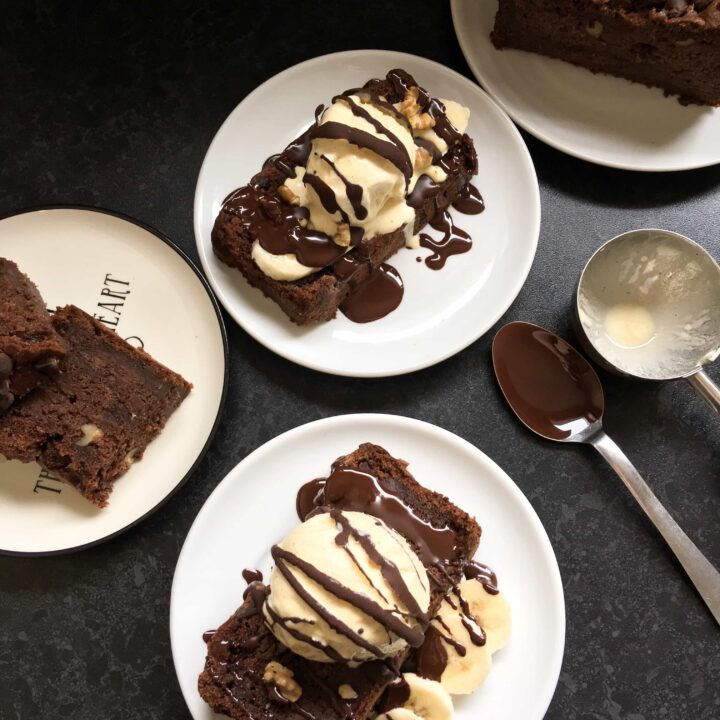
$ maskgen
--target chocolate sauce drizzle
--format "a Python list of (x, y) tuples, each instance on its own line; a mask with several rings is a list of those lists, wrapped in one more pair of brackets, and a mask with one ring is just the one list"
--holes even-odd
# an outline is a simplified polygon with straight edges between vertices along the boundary
[(347, 197), (352, 206), (355, 217), (359, 220), (364, 220), (367, 216), (368, 212), (362, 203), (363, 193), (363, 189), (361, 185), (352, 183), (338, 170), (335, 163), (324, 154), (319, 157), (327, 163), (345, 186)]
[[(450, 646), (463, 658), (467, 653), (467, 648), (455, 637), (439, 615), (433, 619), (426, 632), (425, 640), (421, 648), (416, 651), (415, 659), (418, 673), (422, 676), (439, 682), (449, 661), (446, 646)], [(459, 586), (454, 586), (444, 599), (452, 608), (460, 613), (461, 622), (471, 643), (477, 646), (485, 646), (487, 639), (486, 634), (473, 614), (469, 604), (463, 596)], [(495, 573), (488, 566), (475, 561), (468, 564), (463, 571), (467, 580), (474, 580), (482, 584), (486, 592), (495, 595), (499, 592)]]
[(308, 267), (325, 267), (332, 264), (345, 253), (346, 249), (336, 244), (331, 237), (324, 233), (302, 227), (301, 220), (306, 220), (309, 214), (306, 208), (294, 207), (283, 202), (277, 197), (266, 192), (259, 186), (252, 183), (237, 190), (226, 199), (224, 209), (230, 213), (237, 216), (246, 228), (251, 237), (256, 238), (265, 250), (276, 255), (291, 253), (295, 254), (299, 262)]
[(495, 595), (499, 594), (497, 577), (493, 570), (481, 563), (474, 561), (465, 566), (464, 573), (466, 579), (472, 580), (476, 580), (481, 583), (488, 594)]
[(410, 698), (410, 689), (409, 685), (402, 675), (387, 687), (381, 699), (378, 703), (376, 709), (379, 714), (388, 712), (394, 709), (403, 707)]

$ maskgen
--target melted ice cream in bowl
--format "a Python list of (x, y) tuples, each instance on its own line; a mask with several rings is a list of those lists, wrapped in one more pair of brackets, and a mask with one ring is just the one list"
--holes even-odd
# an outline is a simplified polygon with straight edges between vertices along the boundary
[(603, 366), (613, 371), (648, 380), (687, 379), (698, 393), (716, 412), (720, 412), (720, 391), (703, 370), (704, 365), (715, 360), (720, 354), (720, 267), (702, 247), (682, 235), (667, 230), (643, 229), (624, 233), (605, 243), (590, 259), (581, 276), (577, 292), (576, 306), (579, 334), (587, 351)]

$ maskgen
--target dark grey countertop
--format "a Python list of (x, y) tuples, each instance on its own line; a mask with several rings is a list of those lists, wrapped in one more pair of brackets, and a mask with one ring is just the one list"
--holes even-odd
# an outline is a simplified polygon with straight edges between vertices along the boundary
[[(460, 354), (433, 368), (401, 378), (365, 381), (331, 377), (297, 367), (265, 350), (226, 317), (230, 347), (230, 385), (222, 423), (209, 452), (188, 483), (162, 509), (126, 534), (79, 554), (46, 558), (0, 558), (0, 719), (189, 718), (174, 675), (168, 628), (170, 588), (177, 557), (191, 523), (212, 489), (241, 458), (278, 433), (316, 418), (363, 410), (393, 413), (424, 419), (448, 429), (477, 445), (506, 470), (532, 502), (548, 532), (559, 561), (567, 603), (566, 655), (556, 694), (547, 715), (552, 720), (720, 719), (720, 631), (673, 559), (613, 473), (590, 448), (556, 446), (536, 439), (514, 420), (500, 398), (488, 361), (492, 331)], [(281, 70), (310, 57), (344, 49), (378, 47), (423, 54), (471, 77), (455, 39), (448, 4), (436, 0), (339, 2), (238, 2), (210, 9), (185, 1), (158, 4), (38, 2), (4, 3), (0, 48), (0, 215), (27, 206), (60, 203), (95, 205), (126, 213), (160, 229), (196, 260), (192, 227), (192, 201), (197, 174), (210, 140), (229, 112), (252, 88)], [(601, 168), (564, 156), (526, 135), (541, 186), (543, 217), (538, 255), (523, 291), (503, 319), (528, 319), (569, 335), (571, 293), (583, 263), (605, 238), (638, 226), (663, 226), (689, 235), (720, 258), (720, 167), (677, 174), (638, 174)], [(644, 384), (603, 375), (607, 398), (607, 427), (673, 514), (714, 564), (720, 567), (720, 423), (684, 383)]]

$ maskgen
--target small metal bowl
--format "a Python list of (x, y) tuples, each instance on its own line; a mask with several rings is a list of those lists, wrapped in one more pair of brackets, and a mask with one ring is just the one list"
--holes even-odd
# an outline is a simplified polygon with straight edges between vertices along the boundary
[(697, 243), (675, 232), (657, 229), (642, 229), (621, 234), (602, 245), (588, 261), (578, 283), (575, 306), (578, 336), (589, 355), (606, 369), (629, 376), (656, 381), (685, 378), (716, 411), (720, 413), (720, 392), (703, 370), (703, 365), (716, 359), (720, 353), (720, 268), (713, 258)]

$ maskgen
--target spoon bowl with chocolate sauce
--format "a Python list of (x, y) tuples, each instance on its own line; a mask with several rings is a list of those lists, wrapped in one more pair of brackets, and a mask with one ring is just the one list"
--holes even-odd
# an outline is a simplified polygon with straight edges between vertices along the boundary
[(720, 625), (720, 575), (673, 519), (619, 447), (605, 432), (602, 425), (604, 397), (600, 380), (588, 361), (563, 339), (539, 326), (525, 322), (513, 322), (503, 327), (495, 336), (492, 349), (493, 365), (502, 393), (517, 416), (531, 430), (547, 440), (591, 444), (616, 472), (676, 556), (716, 620)]

